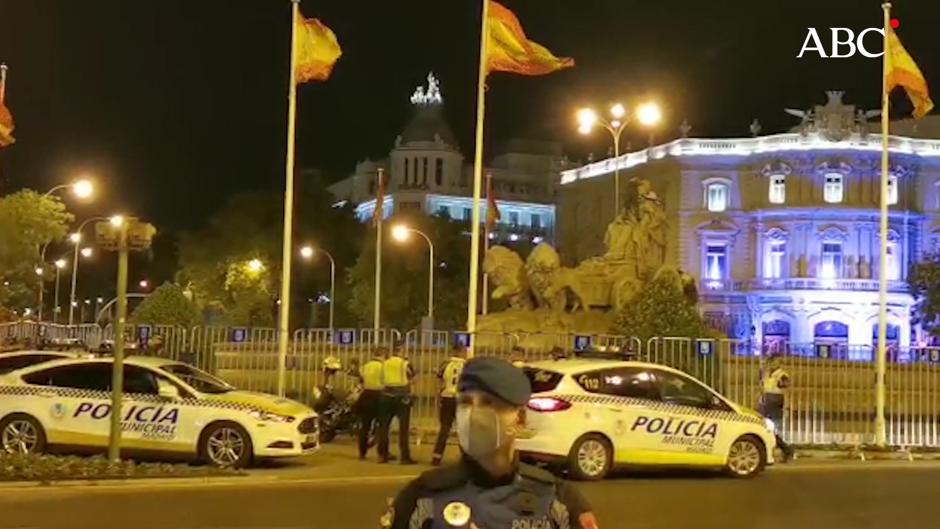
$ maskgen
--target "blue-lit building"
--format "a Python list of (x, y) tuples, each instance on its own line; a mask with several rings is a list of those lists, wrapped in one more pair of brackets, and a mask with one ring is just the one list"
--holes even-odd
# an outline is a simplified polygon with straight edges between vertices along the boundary
[[(431, 74), (428, 78), (428, 87), (418, 86), (410, 100), (414, 114), (396, 140), (388, 158), (377, 161), (368, 160), (358, 163), (353, 175), (332, 185), (330, 189), (338, 199), (350, 201), (356, 205), (357, 216), (364, 221), (371, 219), (375, 208), (377, 173), (381, 167), (387, 176), (383, 211), (385, 216), (404, 211), (419, 211), (429, 215), (446, 215), (453, 219), (471, 221), (473, 168), (465, 159), (443, 112), (443, 99), (437, 79)], [(495, 242), (514, 241), (539, 243), (554, 240), (556, 208), (554, 203), (560, 171), (570, 166), (563, 155), (560, 144), (526, 140), (508, 141), (485, 169), (490, 174), (501, 217), (497, 229), (491, 236)], [(485, 219), (486, 200), (481, 205), (481, 219)]]
[[(906, 287), (908, 268), (927, 251), (940, 248), (940, 145), (937, 118), (891, 124), (890, 153), (888, 256), (884, 264), (879, 260), (880, 138), (874, 112), (865, 112), (843, 102), (841, 92), (828, 92), (829, 102), (804, 112), (789, 110), (803, 121), (789, 133), (759, 136), (759, 126), (752, 126), (753, 137), (734, 139), (679, 138), (675, 141), (563, 172), (559, 197), (559, 247), (569, 264), (602, 253), (606, 225), (614, 215), (612, 171), (619, 164), (622, 182), (634, 177), (648, 179), (665, 203), (670, 226), (665, 261), (697, 277), (705, 315), (734, 338), (750, 339), (769, 347), (778, 343), (871, 345), (877, 334), (879, 266), (888, 267), (888, 343), (900, 346), (914, 345), (922, 338), (910, 315), (914, 302)], [(831, 348), (849, 355), (870, 356), (865, 348)]]

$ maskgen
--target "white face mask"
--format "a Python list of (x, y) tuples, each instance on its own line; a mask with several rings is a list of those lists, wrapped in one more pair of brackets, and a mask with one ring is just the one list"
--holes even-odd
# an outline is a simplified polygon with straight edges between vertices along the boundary
[(466, 406), (459, 406), (455, 413), (456, 428), (459, 444), (463, 451), (472, 458), (479, 461), (492, 455), (507, 443), (514, 434), (514, 428), (503, 426), (503, 420), (496, 411), (488, 407)]

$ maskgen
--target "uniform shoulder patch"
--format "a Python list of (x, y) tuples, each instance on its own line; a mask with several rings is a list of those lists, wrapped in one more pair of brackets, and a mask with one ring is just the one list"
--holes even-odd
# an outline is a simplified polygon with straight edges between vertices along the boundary
[(547, 471), (538, 467), (532, 465), (521, 463), (519, 466), (519, 474), (524, 477), (533, 480), (551, 484), (555, 484), (558, 480), (554, 475)]
[(466, 470), (463, 465), (457, 464), (450, 465), (424, 472), (418, 479), (426, 489), (433, 491), (440, 491), (455, 488), (467, 482), (469, 478)]

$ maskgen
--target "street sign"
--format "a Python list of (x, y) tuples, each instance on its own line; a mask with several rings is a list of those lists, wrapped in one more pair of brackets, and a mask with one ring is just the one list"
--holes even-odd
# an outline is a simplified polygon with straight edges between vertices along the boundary
[(137, 325), (137, 335), (138, 339), (148, 339), (152, 334), (152, 327), (149, 325)]
[(247, 341), (248, 335), (248, 328), (238, 327), (231, 330), (231, 341), (235, 343), (242, 343)]
[(710, 356), (713, 352), (713, 342), (706, 340), (701, 340), (696, 342), (696, 349), (698, 354), (702, 356)]
[(338, 344), (343, 345), (353, 345), (355, 342), (355, 331), (348, 329), (343, 329), (336, 332)]
[(454, 346), (469, 347), (470, 345), (470, 334), (465, 332), (455, 332), (453, 335)]
[(587, 335), (576, 335), (574, 338), (573, 350), (578, 351), (585, 351), (589, 349), (591, 345), (591, 336)]

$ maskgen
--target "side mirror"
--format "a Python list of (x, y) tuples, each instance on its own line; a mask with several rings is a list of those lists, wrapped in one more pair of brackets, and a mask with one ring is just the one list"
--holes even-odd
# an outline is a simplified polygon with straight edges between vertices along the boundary
[(178, 400), (180, 397), (180, 393), (178, 387), (168, 382), (163, 381), (159, 379), (158, 385), (159, 396), (164, 399), (171, 400)]

